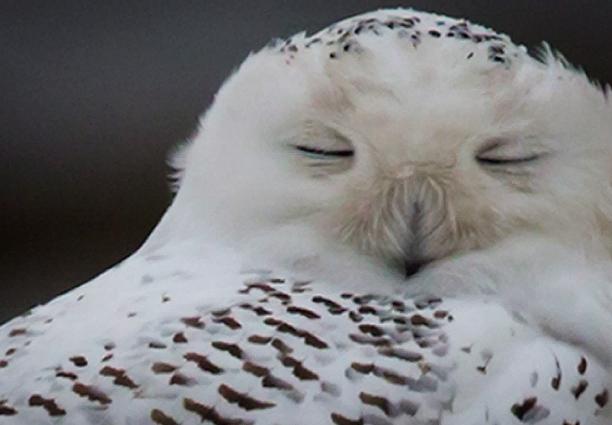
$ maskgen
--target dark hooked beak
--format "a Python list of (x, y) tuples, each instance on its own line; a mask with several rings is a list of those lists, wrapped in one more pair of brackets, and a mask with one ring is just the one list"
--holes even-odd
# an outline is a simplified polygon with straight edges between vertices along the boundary
[(426, 265), (426, 261), (416, 260), (405, 260), (404, 263), (404, 268), (405, 278), (407, 279), (411, 277), (417, 273)]

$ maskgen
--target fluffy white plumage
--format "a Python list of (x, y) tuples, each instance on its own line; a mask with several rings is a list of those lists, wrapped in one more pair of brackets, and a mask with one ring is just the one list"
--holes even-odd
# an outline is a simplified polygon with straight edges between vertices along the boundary
[(346, 20), (312, 36), (301, 34), (252, 54), (222, 88), (192, 144), (181, 153), (180, 187), (172, 206), (144, 246), (126, 261), (90, 282), (0, 327), (0, 423), (5, 424), (299, 424), (610, 424), (612, 417), (608, 394), (612, 388), (612, 296), (610, 258), (612, 108), (602, 91), (547, 50), (539, 62), (504, 36), (468, 22), (411, 10), (382, 10)]

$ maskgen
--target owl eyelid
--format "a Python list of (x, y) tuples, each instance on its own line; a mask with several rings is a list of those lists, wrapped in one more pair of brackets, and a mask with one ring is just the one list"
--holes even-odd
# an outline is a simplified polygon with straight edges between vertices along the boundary
[(533, 154), (528, 156), (520, 157), (510, 157), (506, 158), (502, 157), (495, 157), (477, 156), (477, 160), (482, 164), (490, 165), (494, 166), (505, 165), (518, 165), (533, 162), (542, 156), (538, 154)]
[(534, 162), (547, 153), (541, 146), (526, 145), (515, 140), (501, 139), (492, 139), (480, 152), (476, 154), (476, 160), (481, 164), (489, 166), (503, 166), (522, 165)]
[(318, 157), (337, 158), (345, 158), (354, 156), (354, 151), (350, 149), (345, 149), (331, 150), (301, 145), (296, 145), (295, 148), (296, 149), (304, 154)]

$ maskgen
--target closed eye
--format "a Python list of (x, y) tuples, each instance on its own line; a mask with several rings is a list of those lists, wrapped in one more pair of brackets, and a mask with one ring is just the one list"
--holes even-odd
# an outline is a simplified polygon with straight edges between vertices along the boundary
[(354, 151), (350, 149), (325, 149), (300, 145), (294, 147), (299, 151), (303, 153), (307, 156), (312, 158), (323, 159), (345, 158), (354, 156)]
[(530, 138), (497, 138), (489, 140), (475, 157), (479, 164), (493, 168), (530, 165), (538, 160), (543, 156), (547, 154), (546, 150), (534, 140)]
[(481, 156), (477, 157), (478, 162), (485, 165), (495, 166), (496, 165), (521, 165), (532, 162), (540, 158), (540, 155), (534, 155), (522, 157), (510, 157), (506, 158), (502, 157), (491, 157)]

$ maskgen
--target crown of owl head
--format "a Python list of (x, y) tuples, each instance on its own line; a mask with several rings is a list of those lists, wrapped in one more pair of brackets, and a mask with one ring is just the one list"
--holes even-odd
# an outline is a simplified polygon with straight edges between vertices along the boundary
[(299, 227), (360, 252), (393, 263), (417, 266), (455, 253), (485, 247), (521, 231), (545, 234), (566, 242), (611, 250), (612, 190), (612, 107), (608, 99), (609, 89), (599, 87), (546, 46), (534, 57), (504, 35), (466, 21), (406, 9), (382, 10), (346, 19), (311, 36), (301, 33), (285, 40), (275, 40), (258, 52), (250, 55), (220, 90), (192, 142), (177, 157), (180, 187), (175, 202), (184, 212), (183, 222), (197, 222), (235, 242), (282, 227)]

